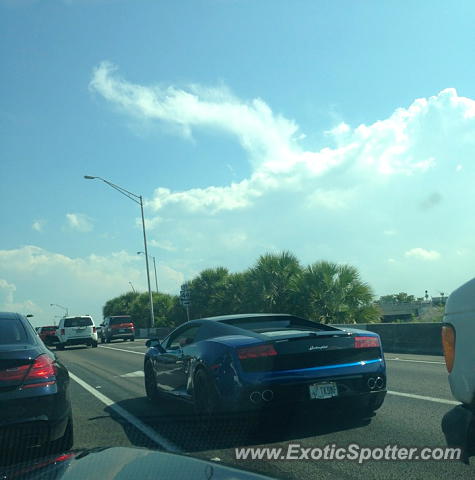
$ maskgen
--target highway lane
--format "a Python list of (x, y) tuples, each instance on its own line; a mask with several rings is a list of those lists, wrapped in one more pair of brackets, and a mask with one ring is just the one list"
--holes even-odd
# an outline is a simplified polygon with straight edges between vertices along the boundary
[[(362, 445), (383, 447), (389, 444), (411, 447), (444, 446), (444, 438), (440, 429), (440, 419), (453, 405), (447, 382), (445, 368), (440, 357), (427, 357), (387, 354), (389, 389), (394, 392), (428, 396), (448, 402), (444, 403), (392, 395), (388, 395), (384, 405), (372, 419), (360, 421), (345, 417), (337, 412), (332, 414), (297, 412), (289, 423), (278, 419), (261, 422), (230, 420), (219, 422), (215, 430), (207, 434), (193, 421), (189, 407), (175, 402), (161, 402), (154, 406), (145, 398), (142, 373), (144, 341), (130, 343), (118, 342), (94, 349), (72, 348), (58, 354), (74, 375), (119, 407), (124, 409), (153, 430), (157, 436), (154, 441), (78, 384), (72, 381), (73, 405), (76, 422), (76, 448), (113, 445), (132, 445), (165, 448), (171, 445), (178, 450), (207, 459), (213, 458), (280, 478), (395, 478), (445, 478), (450, 477), (475, 478), (475, 462), (468, 466), (458, 462), (386, 461), (380, 462), (370, 461), (360, 465), (351, 461), (314, 461), (310, 460), (288, 461), (274, 460), (236, 461), (234, 447), (246, 446), (285, 447), (290, 443), (297, 443), (307, 448), (322, 447), (328, 444), (343, 446), (353, 443)], [(166, 444), (160, 447), (162, 439)]]

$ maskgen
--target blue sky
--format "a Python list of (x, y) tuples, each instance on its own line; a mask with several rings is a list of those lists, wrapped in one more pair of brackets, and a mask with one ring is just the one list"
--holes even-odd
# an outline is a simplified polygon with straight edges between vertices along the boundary
[(33, 312), (38, 323), (49, 323), (58, 310), (49, 303), (67, 305), (72, 313), (90, 313), (99, 319), (104, 301), (129, 289), (130, 280), (138, 290), (145, 290), (144, 260), (135, 253), (143, 248), (137, 206), (100, 182), (83, 180), (83, 174), (99, 175), (145, 197), (150, 253), (158, 258), (160, 289), (172, 293), (203, 268), (222, 265), (234, 270), (243, 270), (265, 251), (291, 250), (305, 263), (323, 259), (355, 264), (378, 295), (404, 290), (415, 294), (447, 292), (473, 276), (475, 226), (472, 219), (475, 122), (474, 2), (352, 1), (206, 0), (200, 1), (0, 0), (0, 174), (1, 180), (0, 309)]

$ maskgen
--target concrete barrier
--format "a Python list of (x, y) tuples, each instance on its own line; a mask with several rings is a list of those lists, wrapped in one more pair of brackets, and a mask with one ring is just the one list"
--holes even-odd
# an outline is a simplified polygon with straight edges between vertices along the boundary
[[(441, 340), (441, 331), (442, 323), (371, 323), (369, 324), (338, 324), (333, 326), (347, 328), (353, 328), (371, 331), (380, 335), (384, 351), (390, 353), (407, 353), (431, 355), (443, 355)], [(164, 338), (171, 330), (171, 328), (163, 328), (144, 329), (140, 329), (137, 338)]]
[(143, 328), (137, 329), (136, 336), (138, 338), (145, 339), (154, 338), (158, 338), (162, 339), (166, 337), (171, 330), (170, 328), (163, 327), (160, 327), (156, 328), (147, 329), (149, 328)]
[(356, 324), (334, 325), (341, 327), (354, 328), (366, 330), (374, 332), (380, 335), (384, 351), (391, 353), (409, 353), (431, 355), (443, 355), (441, 340), (441, 333), (442, 323), (372, 323), (368, 324)]

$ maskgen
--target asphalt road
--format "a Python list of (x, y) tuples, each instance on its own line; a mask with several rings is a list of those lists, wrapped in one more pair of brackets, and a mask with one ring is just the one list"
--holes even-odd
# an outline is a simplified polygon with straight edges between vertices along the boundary
[(205, 433), (193, 419), (189, 407), (178, 402), (164, 402), (154, 405), (145, 398), (142, 369), (145, 349), (144, 341), (123, 343), (121, 341), (95, 348), (72, 347), (57, 353), (72, 375), (71, 389), (75, 427), (75, 448), (87, 448), (103, 446), (136, 446), (175, 451), (230, 464), (278, 478), (307, 479), (388, 479), (415, 478), (420, 479), (475, 478), (475, 459), (467, 466), (458, 461), (368, 461), (361, 464), (350, 460), (235, 460), (235, 447), (257, 446), (286, 449), (290, 443), (306, 448), (323, 447), (329, 444), (344, 447), (354, 443), (366, 447), (384, 447), (389, 444), (405, 447), (444, 447), (445, 443), (440, 424), (442, 416), (455, 405), (448, 386), (445, 366), (441, 357), (387, 354), (389, 392), (382, 408), (371, 419), (359, 420), (338, 412), (295, 412), (290, 415), (290, 421), (280, 418), (268, 418), (258, 422), (255, 418), (232, 419), (220, 421), (212, 432)]

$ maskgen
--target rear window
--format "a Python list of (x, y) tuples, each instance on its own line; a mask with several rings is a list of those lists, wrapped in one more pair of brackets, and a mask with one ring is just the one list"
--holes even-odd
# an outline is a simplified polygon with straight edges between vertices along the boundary
[(64, 324), (64, 328), (71, 327), (82, 327), (89, 326), (93, 325), (92, 319), (89, 317), (76, 317), (74, 318), (69, 318), (65, 319)]
[(55, 331), (56, 329), (56, 327), (42, 327), (41, 331), (44, 332), (48, 332)]
[(111, 325), (115, 325), (125, 323), (132, 323), (131, 319), (132, 318), (128, 316), (126, 317), (115, 317), (110, 319), (110, 323)]
[(22, 322), (18, 319), (0, 319), (0, 345), (21, 344), (30, 343), (26, 330)]

